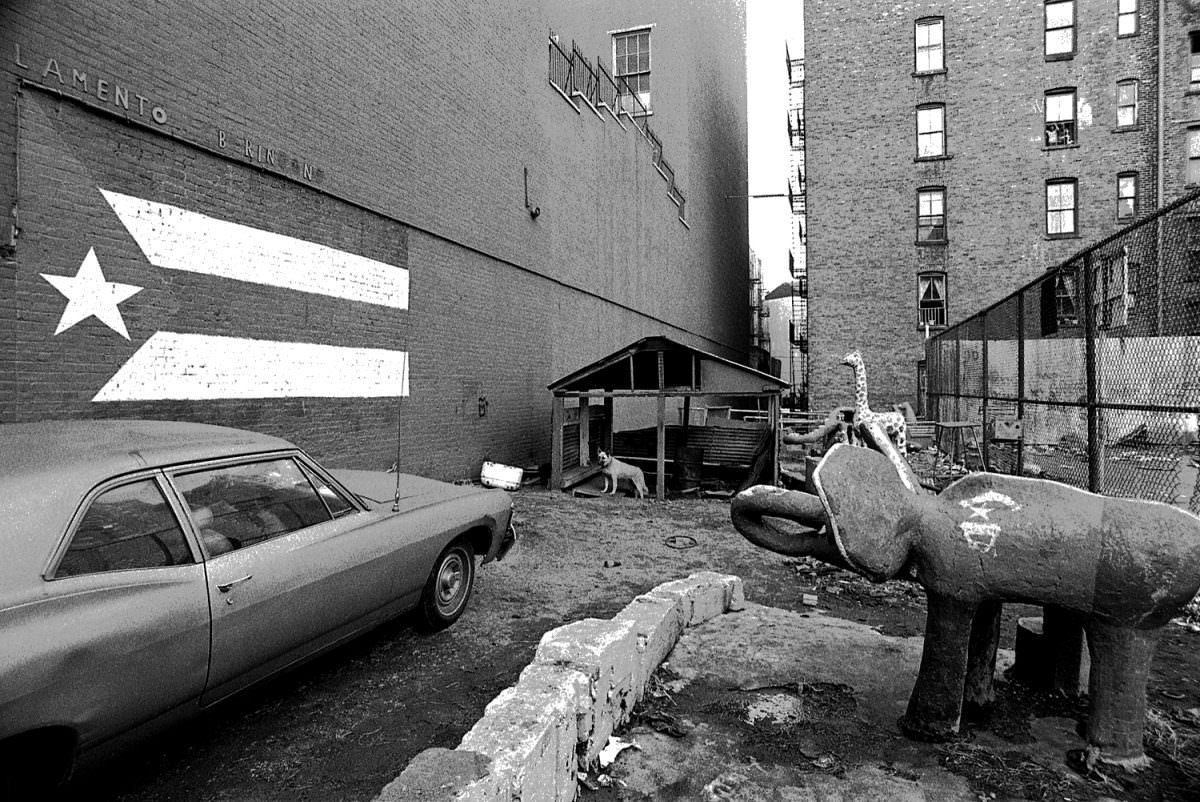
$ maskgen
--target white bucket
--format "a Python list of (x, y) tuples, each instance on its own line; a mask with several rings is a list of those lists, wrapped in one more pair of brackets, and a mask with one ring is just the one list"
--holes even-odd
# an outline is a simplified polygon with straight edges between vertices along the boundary
[(486, 486), (508, 490), (517, 490), (521, 485), (524, 471), (520, 468), (487, 461), (482, 466), (481, 483)]

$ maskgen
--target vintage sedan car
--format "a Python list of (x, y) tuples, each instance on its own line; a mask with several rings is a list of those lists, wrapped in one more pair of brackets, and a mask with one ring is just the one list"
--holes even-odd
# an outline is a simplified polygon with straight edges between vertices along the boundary
[(390, 617), (409, 611), (428, 629), (446, 627), (462, 614), (472, 590), (477, 555), (485, 562), (502, 558), (515, 541), (509, 493), (394, 473), (326, 469), (298, 447), (278, 438), (236, 429), (182, 422), (109, 420), (0, 425), (0, 796), (18, 799), (31, 788), (64, 782), (78, 755), (117, 749), (156, 726), (193, 713), (361, 633)]

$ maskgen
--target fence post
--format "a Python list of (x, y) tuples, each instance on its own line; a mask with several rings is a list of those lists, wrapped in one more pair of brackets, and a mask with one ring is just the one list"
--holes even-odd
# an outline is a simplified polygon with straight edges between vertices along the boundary
[(1092, 251), (1084, 253), (1083, 276), (1083, 307), (1085, 346), (1085, 370), (1087, 427), (1088, 490), (1095, 493), (1101, 493), (1104, 485), (1103, 466), (1103, 440), (1097, 394), (1097, 379), (1096, 348), (1098, 336), (1093, 306), (1092, 265)]
[(983, 441), (983, 454), (984, 464), (980, 468), (986, 471), (992, 463), (990, 451), (990, 440), (988, 436), (989, 382), (988, 378), (989, 364), (988, 344), (989, 340), (988, 314), (986, 310), (982, 316), (981, 327), (981, 372), (981, 393), (982, 397), (980, 413), (981, 437)]
[[(1017, 295), (1017, 396), (1016, 409), (1017, 419), (1021, 421), (1024, 428), (1025, 374), (1024, 335), (1025, 325), (1025, 293), (1023, 289)], [(1023, 451), (1024, 437), (1017, 438), (1016, 445), (1015, 475), (1023, 477)]]

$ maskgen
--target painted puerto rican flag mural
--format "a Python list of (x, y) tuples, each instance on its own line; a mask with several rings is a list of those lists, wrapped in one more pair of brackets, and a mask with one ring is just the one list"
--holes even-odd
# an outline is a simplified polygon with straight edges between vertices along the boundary
[(15, 359), (20, 375), (14, 417), (173, 416), (295, 434), (271, 420), (309, 414), (339, 416), (353, 408), (372, 422), (395, 421), (397, 398), (409, 395), (407, 232), (402, 225), (250, 166), (145, 132), (33, 92), (23, 99), (20, 144), (22, 234), (15, 308)]

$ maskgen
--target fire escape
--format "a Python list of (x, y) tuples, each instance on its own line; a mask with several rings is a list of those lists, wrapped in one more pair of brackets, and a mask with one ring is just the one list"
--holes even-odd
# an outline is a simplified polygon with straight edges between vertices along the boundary
[(788, 127), (791, 155), (788, 191), (792, 220), (792, 247), (789, 253), (789, 267), (791, 278), (791, 304), (788, 378), (790, 382), (793, 404), (808, 397), (808, 352), (809, 348), (808, 311), (808, 282), (806, 236), (807, 195), (805, 153), (804, 88), (804, 59), (792, 57), (785, 44), (789, 82)]

